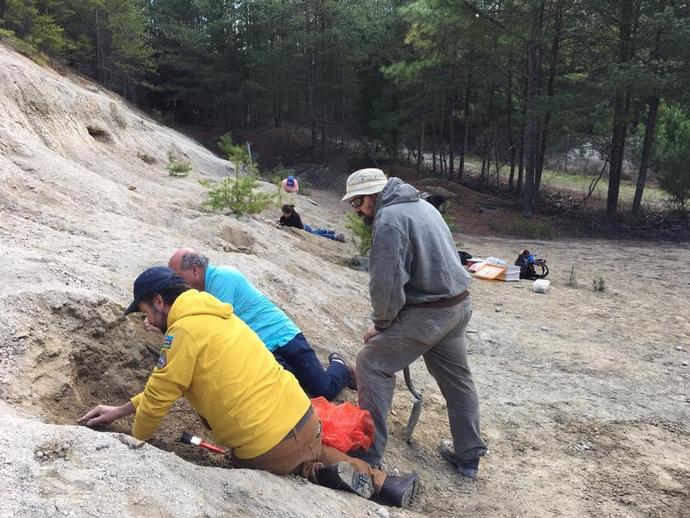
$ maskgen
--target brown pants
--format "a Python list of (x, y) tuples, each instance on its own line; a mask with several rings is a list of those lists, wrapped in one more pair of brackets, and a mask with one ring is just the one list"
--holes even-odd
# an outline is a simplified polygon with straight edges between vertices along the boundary
[(304, 424), (300, 427), (299, 423), (281, 442), (267, 452), (257, 457), (249, 459), (243, 459), (233, 455), (231, 459), (233, 467), (264, 470), (278, 475), (293, 474), (301, 475), (312, 482), (317, 483), (315, 473), (318, 468), (344, 461), (352, 465), (357, 471), (368, 474), (372, 478), (375, 494), (379, 493), (387, 474), (382, 471), (375, 469), (365, 462), (351, 457), (332, 447), (321, 444), (321, 423), (312, 407), (306, 412)]

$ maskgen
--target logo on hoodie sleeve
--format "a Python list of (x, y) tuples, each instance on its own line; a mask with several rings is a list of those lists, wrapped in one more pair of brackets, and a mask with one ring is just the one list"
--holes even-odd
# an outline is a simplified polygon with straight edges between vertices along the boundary
[(166, 352), (172, 348), (174, 337), (174, 335), (166, 335), (164, 338), (164, 342), (162, 347), (160, 353), (156, 366), (156, 368), (160, 369), (164, 368), (167, 364), (167, 357)]

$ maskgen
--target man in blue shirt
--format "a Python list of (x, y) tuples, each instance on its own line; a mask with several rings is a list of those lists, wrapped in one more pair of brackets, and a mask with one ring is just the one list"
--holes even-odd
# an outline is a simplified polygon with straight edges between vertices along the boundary
[(329, 355), (329, 365), (327, 369), (323, 368), (313, 350), (300, 330), (285, 313), (256, 288), (242, 273), (232, 267), (210, 265), (208, 258), (189, 248), (180, 248), (170, 258), (168, 266), (184, 279), (192, 287), (200, 291), (206, 291), (221, 301), (232, 305), (236, 315), (248, 325), (260, 338), (282, 366), (293, 373), (305, 391), (312, 397), (323, 396), (331, 401), (345, 386), (354, 387), (354, 371), (337, 352)]

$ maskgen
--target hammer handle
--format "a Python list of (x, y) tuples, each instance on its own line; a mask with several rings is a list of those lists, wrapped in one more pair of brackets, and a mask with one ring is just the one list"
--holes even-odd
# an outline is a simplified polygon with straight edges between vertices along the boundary
[(420, 400), (422, 399), (422, 395), (415, 388), (412, 384), (409, 366), (403, 369), (403, 372), (406, 385), (411, 394), (417, 399)]

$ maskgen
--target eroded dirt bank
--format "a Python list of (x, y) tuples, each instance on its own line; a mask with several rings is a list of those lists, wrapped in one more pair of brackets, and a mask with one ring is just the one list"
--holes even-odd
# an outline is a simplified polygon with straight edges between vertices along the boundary
[[(346, 494), (327, 491), (294, 478), (216, 468), (220, 460), (176, 443), (182, 431), (205, 433), (189, 406), (178, 404), (151, 445), (132, 451), (111, 435), (69, 425), (96, 402), (120, 403), (141, 389), (154, 360), (144, 346), (157, 344), (157, 337), (143, 332), (140, 316), (122, 317), (134, 277), (147, 266), (164, 263), (176, 246), (189, 245), (208, 253), (213, 262), (237, 266), (295, 319), (324, 361), (332, 349), (354, 360), (369, 313), (366, 273), (344, 267), (355, 247), (295, 231), (274, 228), (280, 211), (275, 207), (254, 218), (237, 218), (205, 211), (199, 177), (223, 174), (233, 168), (187, 139), (130, 110), (121, 100), (90, 85), (58, 76), (0, 47), (0, 237), (4, 278), (0, 288), (0, 399), (3, 434), (0, 458), (0, 515), (192, 516), (253, 515), (270, 516), (373, 516), (379, 507)], [(478, 256), (499, 256), (511, 261), (525, 246), (549, 260), (552, 287), (547, 295), (532, 294), (529, 283), (508, 284), (476, 281), (472, 288), (474, 312), (468, 335), (473, 372), (480, 391), (483, 429), (492, 453), (482, 462), (478, 483), (463, 482), (443, 463), (435, 448), (448, 431), (443, 399), (421, 361), (412, 366), (413, 379), (424, 395), (424, 407), (412, 447), (401, 439), (410, 407), (409, 396), (400, 380), (391, 421), (391, 442), (385, 459), (389, 470), (420, 470), (425, 489), (410, 513), (391, 509), (394, 517), (417, 513), (430, 516), (684, 516), (690, 506), (690, 368), (682, 364), (690, 359), (690, 248), (686, 245), (623, 243), (586, 240), (526, 242), (468, 236), (458, 221), (460, 247)], [(294, 199), (305, 223), (343, 229), (346, 210), (335, 192), (313, 191), (314, 206), (301, 195)], [(195, 167), (189, 178), (171, 178), (165, 169), (167, 150), (183, 153)], [(97, 141), (87, 129), (96, 121), (112, 138)], [(592, 279), (604, 277), (606, 292), (592, 292)], [(115, 434), (129, 430), (125, 420), (108, 429)], [(578, 286), (567, 286), (573, 264)], [(347, 390), (342, 396), (353, 401), (357, 394)]]

